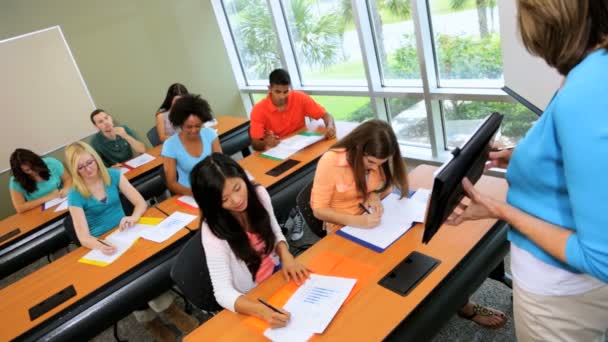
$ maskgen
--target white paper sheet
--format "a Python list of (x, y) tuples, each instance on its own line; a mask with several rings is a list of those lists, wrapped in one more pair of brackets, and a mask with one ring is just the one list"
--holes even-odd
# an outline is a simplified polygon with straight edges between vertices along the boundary
[(68, 209), (68, 202), (69, 201), (65, 200), (60, 205), (55, 208), (54, 212), (57, 212), (62, 211)]
[(289, 322), (285, 327), (276, 329), (266, 329), (264, 335), (274, 341), (298, 341), (307, 340), (306, 336), (310, 337), (313, 333), (322, 334), (346, 299), (352, 290), (357, 280), (356, 279), (317, 275), (318, 274), (311, 274), (309, 279), (302, 285), (298, 289), (287, 302), (283, 308), (291, 314), (291, 318)]
[(125, 162), (124, 164), (131, 168), (136, 168), (152, 161), (156, 158), (146, 153), (144, 153), (139, 156), (130, 160)]
[(130, 172), (130, 169), (125, 167), (121, 167), (119, 170), (121, 174), (124, 174), (128, 172), (129, 170)]
[(348, 226), (344, 226), (341, 230), (345, 233), (371, 244), (381, 249), (385, 249), (397, 239), (408, 231), (411, 227), (413, 222), (419, 217), (421, 204), (410, 199), (406, 198), (399, 199), (399, 195), (391, 193), (382, 200), (384, 211), (380, 224), (376, 227), (370, 229), (362, 228), (356, 228)]
[(414, 221), (423, 223), (425, 219), (428, 201), (432, 192), (428, 189), (421, 188), (416, 190), (415, 194), (411, 197), (411, 201), (415, 203), (412, 208), (412, 210), (415, 214), (413, 217)]
[(135, 240), (132, 240), (118, 237), (114, 234), (120, 233), (117, 231), (106, 237), (103, 241), (116, 248), (116, 252), (110, 255), (106, 255), (100, 250), (92, 250), (81, 258), (80, 261), (86, 263), (92, 264), (100, 266), (105, 266), (112, 263), (116, 260), (130, 248), (134, 244)]
[(54, 206), (62, 203), (63, 202), (67, 201), (67, 197), (58, 197), (56, 198), (55, 198), (45, 202), (44, 205), (43, 210), (46, 210)]
[(280, 141), (279, 145), (266, 151), (262, 153), (265, 156), (281, 160), (285, 159), (299, 151), (323, 139), (325, 137), (322, 135), (311, 135), (297, 134), (291, 137)]
[(195, 200), (192, 196), (188, 196), (184, 195), (177, 198), (178, 202), (179, 201), (195, 208), (199, 208), (198, 205)]
[(178, 231), (183, 228), (188, 224), (192, 222), (198, 216), (188, 214), (181, 212), (175, 212), (164, 220), (159, 224), (153, 228), (142, 232), (141, 237), (154, 242), (161, 243), (168, 239)]
[(204, 125), (204, 127), (212, 127), (217, 125), (218, 123), (218, 121), (214, 118), (213, 120), (205, 122)]

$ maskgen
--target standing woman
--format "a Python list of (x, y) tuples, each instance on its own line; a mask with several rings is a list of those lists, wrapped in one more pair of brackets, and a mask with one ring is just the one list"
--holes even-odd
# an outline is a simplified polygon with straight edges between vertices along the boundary
[(179, 83), (174, 83), (168, 88), (166, 96), (163, 102), (159, 108), (156, 114), (156, 127), (159, 138), (162, 143), (176, 132), (174, 127), (171, 123), (169, 119), (169, 114), (172, 106), (175, 101), (182, 96), (188, 94), (187, 88), (183, 85)]
[(211, 109), (207, 101), (203, 99), (198, 95), (185, 95), (175, 102), (170, 113), (169, 118), (174, 127), (179, 127), (180, 131), (167, 139), (162, 148), (163, 163), (167, 185), (170, 191), (176, 194), (193, 196), (190, 187), (190, 172), (195, 165), (213, 152), (222, 152), (218, 136), (215, 130), (211, 128), (203, 127), (205, 122), (213, 120)]
[(519, 341), (604, 341), (608, 327), (608, 193), (608, 180), (605, 173), (608, 168), (608, 117), (606, 113), (608, 102), (608, 2), (593, 0), (570, 1), (562, 0), (518, 0), (517, 4), (519, 32), (528, 51), (540, 57), (565, 76), (565, 82), (549, 104), (542, 115), (513, 152), (505, 151), (490, 154), (492, 165), (508, 165), (507, 176), (509, 187), (506, 203), (477, 192), (467, 179), (463, 180), (463, 185), (472, 203), (463, 211), (457, 210), (448, 221), (454, 224), (467, 220), (497, 218), (510, 223), (511, 258), (516, 336)]
[[(104, 167), (101, 159), (91, 146), (82, 142), (75, 142), (67, 147), (65, 151), (67, 164), (74, 181), (73, 187), (70, 191), (68, 197), (69, 209), (77, 237), (81, 245), (88, 248), (101, 250), (105, 254), (112, 254), (116, 252), (116, 248), (100, 240), (99, 236), (118, 226), (122, 229), (127, 229), (136, 224), (146, 210), (147, 205), (143, 197), (117, 169)], [(161, 341), (170, 341), (175, 339), (175, 334), (165, 326), (157, 314), (164, 312), (168, 319), (184, 332), (188, 332), (194, 329), (198, 324), (194, 319), (186, 314), (173, 304), (173, 297), (170, 293), (166, 292), (148, 302), (149, 309), (134, 312), (136, 319), (144, 325), (152, 335)], [(134, 206), (132, 215), (126, 216), (121, 204), (119, 193), (123, 193)]]
[(201, 223), (202, 240), (215, 298), (221, 306), (231, 311), (254, 316), (269, 322), (271, 327), (281, 327), (286, 325), (290, 317), (289, 313), (283, 310), (279, 314), (260, 303), (245, 296), (244, 294), (272, 275), (280, 261), (282, 271), (286, 281), (293, 279), (298, 285), (308, 277), (308, 270), (292, 256), (273, 212), (270, 196), (264, 187), (252, 184), (245, 172), (236, 162), (229, 157), (215, 152), (193, 168), (191, 176), (193, 195), (205, 219)]
[(9, 186), (12, 203), (17, 213), (22, 213), (33, 208), (38, 207), (47, 201), (54, 198), (67, 196), (71, 183), (71, 178), (69, 174), (65, 172), (63, 164), (55, 158), (47, 157), (42, 158), (30, 150), (24, 149), (17, 149), (10, 155), (10, 162), (11, 170), (13, 175), (10, 179)]

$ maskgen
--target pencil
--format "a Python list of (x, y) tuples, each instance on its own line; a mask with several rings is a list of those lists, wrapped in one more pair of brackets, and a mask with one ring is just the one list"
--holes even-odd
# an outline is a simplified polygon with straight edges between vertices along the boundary
[(258, 298), (258, 301), (275, 312), (281, 314), (285, 314), (279, 310), (275, 307), (268, 303), (264, 300), (262, 298)]
[(361, 203), (359, 203), (359, 207), (363, 209), (365, 213), (370, 214), (371, 214), (371, 213), (366, 206)]
[(506, 146), (490, 148), (492, 152), (496, 152), (505, 150), (514, 149), (515, 147), (515, 145), (510, 145)]
[(104, 245), (108, 247), (113, 247), (110, 245), (106, 242), (100, 239), (97, 239), (97, 241)]

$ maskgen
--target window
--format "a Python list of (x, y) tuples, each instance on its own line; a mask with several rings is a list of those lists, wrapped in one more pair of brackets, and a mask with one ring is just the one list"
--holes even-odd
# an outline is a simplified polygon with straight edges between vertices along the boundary
[(280, 57), (278, 53), (278, 43), (270, 15), (266, 0), (227, 0), (223, 2), (231, 33), (235, 43), (240, 60), (241, 65), (247, 80), (251, 84), (267, 83), (268, 74), (275, 68), (281, 67)]
[(366, 85), (365, 76), (360, 47), (353, 19), (350, 1), (336, 0), (284, 0), (282, 4), (287, 20), (291, 41), (295, 51), (295, 57), (298, 64), (303, 85)]
[(538, 116), (519, 103), (495, 102), (450, 101), (442, 101), (441, 104), (445, 124), (447, 145), (450, 149), (457, 146), (461, 146), (470, 136), (475, 129), (487, 115), (493, 112), (498, 112), (505, 115), (503, 121), (496, 138), (496, 140), (504, 145), (512, 145), (517, 143), (531, 127), (538, 118)]
[(400, 143), (420, 147), (430, 147), (427, 116), (424, 102), (422, 99), (402, 98), (394, 98), (385, 100), (390, 114), (392, 127)]
[(325, 96), (315, 95), (311, 97), (318, 103), (324, 107), (328, 113), (332, 115), (336, 121), (361, 122), (374, 117), (374, 113), (371, 107), (370, 100), (369, 98), (361, 97), (335, 96)]
[(496, 1), (490, 0), (429, 0), (434, 45), (436, 54), (439, 85), (443, 87), (501, 87), (503, 82), (502, 71), (502, 61), (499, 30), (499, 25)]

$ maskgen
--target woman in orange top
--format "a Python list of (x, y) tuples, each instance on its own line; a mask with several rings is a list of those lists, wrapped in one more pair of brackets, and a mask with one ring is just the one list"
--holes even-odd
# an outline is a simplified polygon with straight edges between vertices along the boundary
[[(373, 228), (379, 224), (383, 213), (381, 199), (392, 191), (395, 186), (403, 196), (409, 193), (405, 162), (401, 156), (398, 142), (394, 132), (389, 124), (379, 120), (372, 120), (361, 124), (324, 154), (318, 162), (311, 194), (311, 206), (314, 216), (325, 222), (325, 228), (328, 233), (344, 225), (361, 228)], [(458, 312), (459, 316), (471, 320), (484, 327), (495, 328), (503, 327), (507, 318), (502, 312), (479, 305), (469, 301)], [(366, 210), (369, 214), (363, 215)]]
[[(381, 198), (387, 195), (395, 187), (404, 195), (408, 193), (408, 187), (405, 163), (401, 156), (397, 139), (390, 125), (380, 120), (372, 120), (361, 124), (324, 154), (318, 163), (311, 195), (311, 207), (315, 216), (326, 223), (325, 228), (329, 232), (342, 225), (364, 228), (371, 228), (377, 226), (383, 213)], [(361, 215), (364, 211), (363, 205), (370, 215)]]

